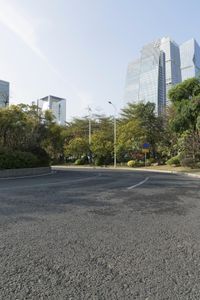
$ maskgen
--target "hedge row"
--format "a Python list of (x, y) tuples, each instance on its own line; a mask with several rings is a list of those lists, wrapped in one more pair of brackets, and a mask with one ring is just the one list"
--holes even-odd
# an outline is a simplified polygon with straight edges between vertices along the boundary
[(49, 166), (49, 160), (48, 156), (43, 153), (43, 155), (37, 154), (29, 152), (16, 151), (12, 152), (4, 150), (0, 150), (0, 169), (12, 169), (27, 168), (42, 167)]

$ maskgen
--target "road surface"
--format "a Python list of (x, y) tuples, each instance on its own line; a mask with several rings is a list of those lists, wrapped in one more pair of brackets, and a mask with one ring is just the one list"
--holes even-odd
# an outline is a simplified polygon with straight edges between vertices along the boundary
[(180, 175), (131, 171), (95, 169), (68, 169), (51, 175), (28, 178), (0, 180), (0, 299), (110, 299), (142, 299), (146, 300), (179, 299), (200, 299), (200, 180)]

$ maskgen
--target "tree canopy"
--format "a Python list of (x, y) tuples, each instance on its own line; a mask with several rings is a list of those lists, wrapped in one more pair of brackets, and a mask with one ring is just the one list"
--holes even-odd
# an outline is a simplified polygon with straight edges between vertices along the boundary
[[(112, 164), (114, 157), (114, 119), (103, 115), (87, 116), (80, 118), (75, 118), (70, 122), (66, 122), (65, 126), (61, 126), (56, 123), (51, 111), (42, 112), (36, 105), (21, 105), (6, 107), (0, 109), (0, 154), (3, 149), (15, 152), (20, 151), (43, 157), (48, 156), (52, 163), (74, 162), (81, 163), (94, 163), (99, 165)], [(144, 163), (144, 156), (142, 149), (144, 143), (148, 143), (150, 146), (147, 156), (148, 159), (159, 163), (163, 163), (175, 156), (180, 158), (180, 160), (191, 159), (196, 165), (200, 160), (200, 81), (196, 78), (192, 78), (174, 86), (169, 92), (170, 105), (163, 116), (157, 116), (155, 112), (155, 104), (149, 102), (136, 104), (130, 103), (125, 106), (116, 120), (117, 128), (117, 137), (116, 146), (118, 163), (124, 163), (130, 160), (136, 160)], [(25, 157), (31, 157), (27, 153)]]

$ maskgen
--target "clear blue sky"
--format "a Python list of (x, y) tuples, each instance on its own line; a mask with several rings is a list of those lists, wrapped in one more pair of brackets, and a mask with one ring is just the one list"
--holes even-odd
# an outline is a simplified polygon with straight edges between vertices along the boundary
[(159, 37), (170, 36), (179, 44), (193, 36), (200, 43), (200, 20), (199, 16), (200, 6), (200, 0), (181, 0), (142, 0), (138, 1), (130, 0), (0, 0), (0, 79), (7, 80), (11, 82), (11, 103), (30, 103), (38, 98), (50, 94), (67, 98), (67, 119), (76, 116), (82, 116), (87, 114), (86, 108), (89, 104), (94, 111), (108, 114), (112, 114), (112, 107), (107, 104), (107, 100), (112, 101), (118, 108), (122, 107), (126, 72), (128, 62), (138, 57), (141, 46)]

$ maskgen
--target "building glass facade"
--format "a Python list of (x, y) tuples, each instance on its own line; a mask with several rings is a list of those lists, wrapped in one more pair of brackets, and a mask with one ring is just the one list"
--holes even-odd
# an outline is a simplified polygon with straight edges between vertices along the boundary
[(128, 66), (126, 79), (125, 96), (125, 101), (128, 102), (137, 102), (139, 99), (139, 87), (140, 69), (140, 59), (130, 63)]
[(165, 57), (164, 53), (160, 49), (160, 40), (156, 41), (147, 45), (142, 48), (141, 53), (140, 59), (133, 62), (129, 64), (128, 69), (126, 81), (125, 96), (125, 101), (128, 102), (145, 102), (143, 103), (151, 102), (155, 104), (156, 113), (159, 114), (163, 111), (165, 103)]
[(8, 105), (9, 105), (9, 82), (8, 82), (1, 80), (0, 81), (0, 107), (4, 107)]
[(166, 105), (168, 105), (169, 99), (168, 101), (167, 95), (170, 88), (174, 85), (181, 82), (181, 78), (180, 59), (180, 55), (179, 46), (172, 40), (169, 37), (165, 37), (161, 39), (161, 43), (160, 48), (165, 54), (165, 67), (166, 87)]
[(168, 37), (163, 37), (163, 38), (144, 46), (141, 51), (140, 59), (137, 60), (129, 64), (126, 78), (125, 97), (125, 103), (130, 102), (134, 102), (136, 103), (140, 101), (147, 102), (147, 101), (155, 103), (157, 114), (161, 114), (169, 102), (167, 95), (170, 88), (186, 79), (194, 77), (200, 77), (200, 48), (195, 39), (192, 39), (179, 46), (172, 40)]
[(145, 103), (149, 101), (150, 102), (154, 103), (156, 108), (156, 112), (158, 112), (158, 107), (163, 101), (163, 99), (159, 99), (159, 91), (162, 87), (158, 86), (160, 85), (160, 74), (159, 70), (160, 66), (160, 53), (161, 55), (158, 45), (155, 43), (151, 43), (151, 44), (144, 46), (141, 52), (141, 65), (140, 74), (139, 95), (139, 99)]
[(161, 51), (159, 61), (159, 76), (158, 93), (158, 115), (160, 115), (165, 112), (164, 111), (166, 106), (166, 78), (165, 61), (165, 53)]
[(194, 77), (198, 77), (200, 73), (200, 48), (198, 44), (195, 39), (191, 39), (187, 41), (180, 46), (181, 65), (181, 69), (182, 79), (183, 80)]

